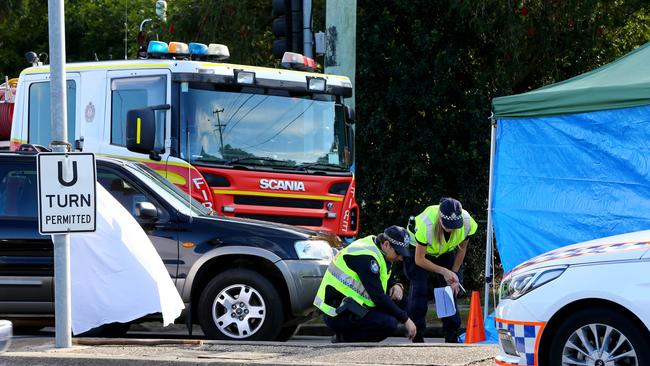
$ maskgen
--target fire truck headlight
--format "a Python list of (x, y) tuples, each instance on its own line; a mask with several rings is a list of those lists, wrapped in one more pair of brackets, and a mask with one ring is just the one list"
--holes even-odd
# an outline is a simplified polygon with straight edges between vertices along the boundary
[(304, 240), (302, 241), (297, 241), (294, 245), (297, 255), (299, 259), (324, 260), (332, 260), (334, 254), (333, 250), (327, 241), (323, 240)]

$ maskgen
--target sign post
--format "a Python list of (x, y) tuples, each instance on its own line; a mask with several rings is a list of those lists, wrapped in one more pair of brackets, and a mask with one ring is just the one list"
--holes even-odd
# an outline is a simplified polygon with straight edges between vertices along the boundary
[(96, 169), (94, 155), (89, 153), (67, 153), (39, 153), (37, 162), (39, 202), (39, 231), (43, 234), (52, 234), (52, 240), (54, 245), (55, 319), (56, 332), (55, 337), (55, 345), (58, 349), (71, 347), (71, 299), (70, 276), (70, 248), (69, 233), (78, 232), (93, 232), (96, 228)]
[[(66, 152), (68, 144), (67, 127), (67, 99), (65, 73), (65, 66), (66, 62), (65, 51), (64, 0), (48, 0), (48, 14), (49, 46), (51, 63), (50, 68), (50, 101), (52, 117), (51, 123), (52, 131), (52, 141), (51, 145), (54, 152)], [(52, 235), (54, 264), (55, 302), (55, 347), (60, 348), (71, 348), (71, 303), (70, 280), (70, 243), (68, 234)]]

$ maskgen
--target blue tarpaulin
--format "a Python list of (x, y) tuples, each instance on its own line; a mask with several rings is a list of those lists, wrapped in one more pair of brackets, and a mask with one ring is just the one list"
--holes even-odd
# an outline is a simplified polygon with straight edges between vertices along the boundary
[(529, 258), (558, 247), (582, 241), (633, 231), (650, 229), (650, 105), (582, 113), (521, 118), (497, 118), (496, 145), (494, 160), (492, 213), (497, 246), (505, 273)]

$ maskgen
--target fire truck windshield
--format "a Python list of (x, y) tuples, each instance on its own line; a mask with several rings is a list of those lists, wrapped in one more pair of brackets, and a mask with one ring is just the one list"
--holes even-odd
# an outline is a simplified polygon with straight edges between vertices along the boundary
[(345, 123), (343, 110), (336, 107), (336, 97), (329, 95), (289, 96), (288, 92), (271, 90), (241, 91), (225, 91), (190, 85), (181, 95), (180, 156), (193, 163), (236, 164), (279, 168), (298, 169), (318, 166), (319, 170), (347, 171), (352, 163), (352, 135)]

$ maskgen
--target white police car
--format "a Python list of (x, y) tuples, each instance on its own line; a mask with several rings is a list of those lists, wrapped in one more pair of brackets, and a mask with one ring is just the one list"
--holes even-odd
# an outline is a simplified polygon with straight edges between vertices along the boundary
[(650, 365), (650, 230), (646, 230), (594, 240), (564, 247), (545, 253), (519, 265), (504, 277), (500, 287), (500, 300), (495, 317), (499, 338), (499, 353), (495, 362), (500, 365), (537, 365), (541, 366), (572, 365), (604, 366), (625, 365)]

